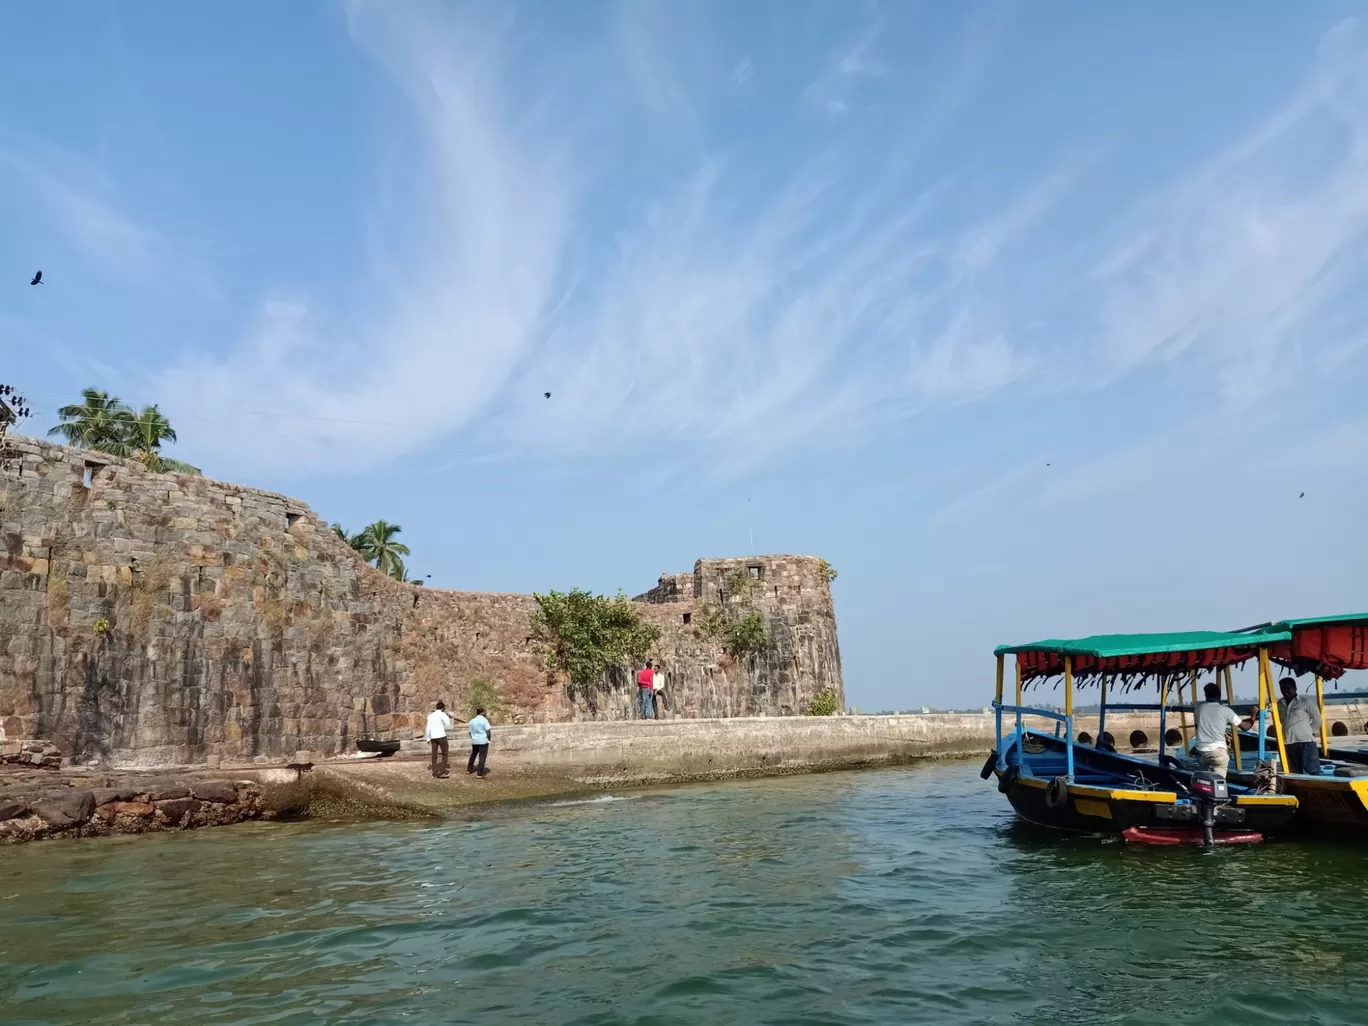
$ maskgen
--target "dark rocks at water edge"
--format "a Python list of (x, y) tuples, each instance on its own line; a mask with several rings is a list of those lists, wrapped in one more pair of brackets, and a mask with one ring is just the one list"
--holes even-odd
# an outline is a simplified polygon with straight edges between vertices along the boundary
[(62, 764), (62, 755), (57, 746), (46, 740), (18, 740), (14, 741), (0, 742), (0, 766), (13, 766), (54, 770), (59, 769)]
[(90, 787), (68, 786), (60, 790), (30, 790), (21, 783), (12, 794), (0, 795), (0, 843), (13, 843), (48, 838), (107, 836), (226, 825), (263, 817), (262, 787), (251, 781), (204, 780), (179, 783), (160, 781), (120, 786)]

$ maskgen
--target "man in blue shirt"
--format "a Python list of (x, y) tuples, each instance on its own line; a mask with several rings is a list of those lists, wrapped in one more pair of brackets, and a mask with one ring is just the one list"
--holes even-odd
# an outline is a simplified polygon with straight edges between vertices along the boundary
[(487, 776), (486, 761), (491, 735), (491, 725), (484, 708), (478, 708), (475, 715), (469, 723), (469, 730), (472, 746), (467, 768), (467, 774), (476, 773), (481, 778)]

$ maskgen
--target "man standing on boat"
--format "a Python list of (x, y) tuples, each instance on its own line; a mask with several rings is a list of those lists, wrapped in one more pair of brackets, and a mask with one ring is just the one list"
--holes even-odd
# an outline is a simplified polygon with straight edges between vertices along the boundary
[(1278, 703), (1288, 761), (1287, 773), (1318, 775), (1320, 770), (1319, 736), (1321, 728), (1321, 715), (1316, 702), (1304, 696), (1298, 696), (1295, 678), (1288, 676), (1281, 679), (1279, 685), (1283, 696)]
[[(1220, 703), (1220, 686), (1214, 682), (1204, 685), (1205, 700), (1195, 704), (1193, 709), (1195, 733), (1191, 752), (1201, 768), (1215, 773), (1224, 779), (1227, 774), (1230, 756), (1226, 741), (1227, 729), (1237, 726), (1241, 730), (1251, 729), (1253, 722), (1252, 716), (1243, 718), (1228, 706)], [(1238, 735), (1233, 735), (1233, 743), (1239, 744)]]
[(428, 716), (424, 736), (431, 744), (431, 773), (434, 778), (446, 778), (449, 773), (449, 742), (447, 734), (452, 725), (452, 719), (445, 711), (444, 702), (438, 701), (433, 712)]

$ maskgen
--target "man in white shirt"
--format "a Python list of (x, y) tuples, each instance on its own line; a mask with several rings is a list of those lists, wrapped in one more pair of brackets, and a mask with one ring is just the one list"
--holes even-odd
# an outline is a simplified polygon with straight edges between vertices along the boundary
[(653, 668), (652, 685), (652, 695), (653, 717), (659, 719), (661, 716), (662, 693), (665, 683), (665, 676), (661, 664), (657, 663)]
[(431, 771), (434, 778), (446, 778), (449, 773), (449, 742), (447, 734), (452, 725), (452, 720), (445, 710), (444, 702), (438, 701), (433, 712), (428, 715), (424, 737), (431, 744)]
[[(1226, 741), (1227, 730), (1234, 725), (1244, 730), (1252, 729), (1253, 716), (1242, 718), (1231, 708), (1220, 703), (1220, 686), (1214, 682), (1204, 685), (1205, 701), (1194, 704), (1195, 735), (1191, 752), (1201, 768), (1215, 773), (1222, 778), (1226, 778), (1230, 756)], [(1236, 736), (1232, 741), (1239, 743)]]
[(1295, 678), (1289, 676), (1280, 679), (1280, 689), (1283, 696), (1278, 703), (1288, 762), (1287, 773), (1320, 775), (1320, 743), (1321, 717), (1317, 702), (1307, 697), (1298, 695)]

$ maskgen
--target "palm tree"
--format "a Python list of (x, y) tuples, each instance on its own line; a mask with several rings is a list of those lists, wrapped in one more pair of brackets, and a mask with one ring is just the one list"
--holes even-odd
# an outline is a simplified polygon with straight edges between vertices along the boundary
[(173, 472), (199, 475), (202, 471), (188, 463), (162, 456), (159, 449), (163, 441), (176, 441), (177, 434), (155, 404), (137, 413), (120, 399), (93, 388), (83, 389), (83, 404), (61, 407), (58, 412), (63, 422), (49, 431), (49, 435), (59, 435), (72, 445), (103, 452), (119, 457), (137, 460), (154, 472)]
[(127, 423), (133, 412), (118, 398), (92, 388), (85, 388), (82, 393), (84, 403), (77, 405), (68, 405), (59, 409), (58, 413), (63, 422), (49, 431), (49, 436), (59, 435), (70, 445), (122, 455), (119, 450)]
[(392, 525), (383, 520), (378, 520), (368, 526), (351, 540), (351, 544), (367, 561), (372, 563), (383, 572), (393, 576), (397, 569), (400, 574), (404, 572), (402, 557), (410, 555), (409, 547), (393, 539), (402, 531), (401, 525)]
[(335, 522), (330, 525), (333, 532), (339, 539), (348, 544), (352, 543), (352, 537), (343, 527), (340, 523)]
[(199, 469), (181, 461), (162, 456), (159, 451), (162, 441), (176, 441), (176, 432), (155, 404), (144, 408), (135, 416), (130, 414), (124, 422), (123, 446), (129, 450), (126, 454), (141, 462), (154, 472), (173, 472), (200, 475)]

